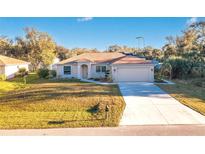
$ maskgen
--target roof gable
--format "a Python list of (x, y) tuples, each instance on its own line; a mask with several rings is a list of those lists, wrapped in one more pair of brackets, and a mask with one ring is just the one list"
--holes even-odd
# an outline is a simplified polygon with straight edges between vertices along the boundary
[(0, 65), (8, 65), (23, 64), (28, 64), (30, 63), (22, 60), (21, 60), (9, 57), (1, 55), (0, 56)]

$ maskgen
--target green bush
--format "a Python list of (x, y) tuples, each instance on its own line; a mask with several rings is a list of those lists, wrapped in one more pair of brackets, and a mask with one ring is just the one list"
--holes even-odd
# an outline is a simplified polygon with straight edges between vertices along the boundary
[(170, 63), (166, 61), (166, 62), (163, 63), (159, 71), (159, 74), (164, 77), (171, 79), (172, 79), (172, 67)]
[(191, 76), (194, 77), (201, 77), (202, 75), (202, 71), (201, 67), (193, 67), (191, 71)]
[(47, 79), (49, 76), (49, 70), (46, 68), (42, 68), (38, 70), (37, 73), (39, 77), (39, 78), (43, 78)]
[(23, 77), (27, 75), (28, 75), (28, 71), (26, 71), (26, 68), (19, 68), (19, 70), (16, 74), (15, 72), (15, 77)]
[(3, 74), (1, 74), (0, 77), (0, 81), (5, 81), (6, 80), (6, 76)]
[(51, 78), (55, 78), (57, 74), (55, 70), (50, 70), (49, 73), (49, 77)]
[(191, 83), (196, 86), (202, 87), (202, 82), (197, 80), (198, 81), (192, 81)]
[(190, 74), (193, 64), (192, 62), (186, 59), (182, 58), (177, 58), (175, 59), (170, 59), (169, 62), (171, 64), (172, 68), (172, 78), (184, 78), (188, 76)]
[(26, 72), (26, 68), (19, 68), (19, 73), (25, 73)]
[(157, 79), (161, 79), (162, 78), (162, 74), (160, 72), (160, 68), (159, 67), (155, 67), (154, 70), (154, 78)]

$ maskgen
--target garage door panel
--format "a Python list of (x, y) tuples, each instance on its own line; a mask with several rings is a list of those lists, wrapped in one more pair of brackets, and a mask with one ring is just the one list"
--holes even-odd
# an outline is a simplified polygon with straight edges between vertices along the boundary
[(126, 81), (124, 82), (129, 81), (133, 82), (136, 81), (150, 81), (150, 72), (149, 74), (150, 69), (145, 67), (146, 68), (140, 68), (142, 67), (138, 68), (136, 67), (134, 68), (118, 68), (117, 74), (118, 80), (119, 81)]

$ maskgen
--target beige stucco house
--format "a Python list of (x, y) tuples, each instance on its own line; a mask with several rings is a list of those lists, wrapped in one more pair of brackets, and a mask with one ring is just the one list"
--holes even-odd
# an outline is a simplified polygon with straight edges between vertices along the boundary
[(24, 61), (13, 58), (8, 57), (6, 56), (0, 55), (0, 75), (5, 75), (6, 78), (9, 79), (14, 77), (15, 76), (15, 72), (16, 74), (19, 70), (19, 68), (25, 68), (28, 72), (28, 68), (29, 62)]
[(124, 54), (120, 53), (85, 53), (62, 61), (58, 63), (56, 69), (57, 73), (57, 77), (62, 78), (76, 78), (80, 79), (99, 78), (104, 78), (105, 76), (106, 71), (108, 71), (109, 72), (111, 77), (114, 82), (121, 82), (125, 81), (127, 82), (140, 81), (153, 82), (154, 80), (154, 64), (150, 61), (134, 56), (128, 56)]

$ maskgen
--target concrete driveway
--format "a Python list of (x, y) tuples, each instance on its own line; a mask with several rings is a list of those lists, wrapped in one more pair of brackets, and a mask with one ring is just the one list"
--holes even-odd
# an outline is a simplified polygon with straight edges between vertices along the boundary
[(126, 103), (126, 107), (121, 120), (120, 125), (157, 125), (178, 124), (205, 124), (205, 116), (204, 116), (185, 106), (173, 98), (158, 87), (152, 83), (119, 83), (120, 90)]

